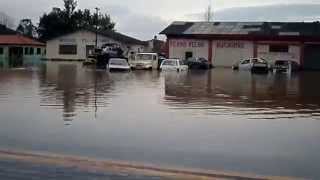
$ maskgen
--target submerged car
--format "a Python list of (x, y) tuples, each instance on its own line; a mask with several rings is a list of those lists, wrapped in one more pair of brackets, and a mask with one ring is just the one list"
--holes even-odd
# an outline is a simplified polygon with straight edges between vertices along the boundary
[(189, 69), (208, 69), (210, 68), (210, 64), (208, 60), (204, 58), (190, 58), (187, 60), (187, 64), (189, 67)]
[(300, 69), (300, 65), (297, 62), (288, 60), (279, 60), (275, 61), (275, 63), (273, 67), (273, 72), (276, 73), (282, 73), (282, 72), (286, 73), (290, 73), (296, 71), (298, 71)]
[(129, 71), (131, 69), (129, 64), (128, 63), (126, 59), (120, 58), (111, 58), (109, 61), (108, 67), (110, 71)]
[(256, 72), (259, 73), (268, 73), (269, 71), (269, 66), (268, 62), (264, 59), (260, 58), (248, 58), (250, 59), (246, 59), (242, 60), (234, 65), (232, 68), (235, 70), (245, 70), (250, 71), (254, 73)]
[(158, 60), (159, 58), (157, 53), (138, 53), (135, 57), (134, 59), (130, 59), (130, 64), (133, 70), (134, 69), (147, 69), (151, 70), (154, 69), (158, 69)]
[(170, 70), (177, 71), (184, 71), (188, 70), (188, 66), (184, 64), (184, 62), (178, 59), (167, 59), (165, 60), (161, 63), (160, 70), (166, 71)]

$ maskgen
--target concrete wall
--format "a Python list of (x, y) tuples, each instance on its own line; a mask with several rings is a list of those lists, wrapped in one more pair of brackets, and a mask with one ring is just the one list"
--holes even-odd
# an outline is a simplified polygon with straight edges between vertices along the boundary
[[(70, 34), (48, 41), (46, 46), (47, 52), (47, 56), (46, 54), (47, 59), (55, 59), (76, 60), (84, 60), (86, 57), (86, 45), (95, 46), (96, 36), (96, 34), (92, 32), (88, 31), (79, 31), (74, 33)], [(109, 43), (116, 43), (120, 45), (121, 47), (125, 52), (130, 51), (138, 51), (139, 49), (142, 53), (144, 50), (144, 46), (142, 45), (130, 45), (119, 42), (112, 39), (104, 36), (98, 35), (98, 47), (100, 47), (104, 44)], [(59, 46), (62, 45), (77, 45), (77, 54), (73, 55), (63, 55), (59, 54)]]
[(222, 67), (230, 67), (235, 64), (234, 63), (246, 58), (250, 58), (254, 56), (254, 46), (253, 42), (247, 41), (213, 41), (212, 46), (213, 62), (213, 66)]
[(193, 57), (202, 57), (208, 59), (208, 55), (209, 55), (208, 51), (209, 45), (209, 41), (207, 40), (187, 39), (170, 39), (168, 40), (169, 46), (169, 58), (178, 58), (184, 60), (186, 52), (191, 52), (193, 53)]
[(257, 56), (263, 58), (267, 60), (272, 64), (277, 60), (289, 60), (297, 62), (299, 64), (300, 64), (301, 54), (301, 47), (298, 45), (289, 45), (289, 52), (270, 52), (269, 47), (271, 46), (267, 44), (263, 44), (265, 45), (258, 45), (257, 48)]

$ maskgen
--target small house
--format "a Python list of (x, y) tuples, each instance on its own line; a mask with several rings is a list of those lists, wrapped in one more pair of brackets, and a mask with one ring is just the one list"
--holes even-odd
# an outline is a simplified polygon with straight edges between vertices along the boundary
[(13, 67), (26, 66), (31, 65), (37, 63), (44, 57), (45, 53), (45, 44), (32, 38), (24, 36), (19, 34), (15, 31), (8, 28), (2, 25), (0, 25), (0, 67)]
[(147, 47), (147, 43), (120, 33), (112, 31), (97, 31), (90, 29), (84, 29), (73, 32), (64, 34), (54, 38), (47, 40), (46, 45), (47, 53), (46, 58), (49, 60), (85, 60), (90, 54), (94, 49), (97, 42), (97, 47), (101, 47), (105, 44), (115, 43), (120, 45), (120, 46), (124, 52), (124, 55), (127, 56), (132, 52), (144, 52), (145, 48)]

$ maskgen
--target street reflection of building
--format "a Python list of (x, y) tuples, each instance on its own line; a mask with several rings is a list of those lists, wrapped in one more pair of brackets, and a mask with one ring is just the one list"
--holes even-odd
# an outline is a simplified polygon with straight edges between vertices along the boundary
[(45, 70), (41, 76), (41, 94), (42, 102), (43, 106), (52, 106), (63, 109), (63, 117), (65, 121), (72, 121), (75, 117), (77, 115), (77, 111), (81, 110), (84, 111), (94, 112), (100, 107), (104, 107), (108, 105), (107, 99), (104, 95), (109, 93), (111, 84), (105, 71), (97, 71), (83, 68), (81, 63), (67, 62), (52, 62), (48, 61)]
[[(222, 69), (214, 69), (216, 70), (205, 72), (190, 72), (184, 75), (179, 75), (179, 74), (167, 76), (165, 79), (165, 92), (164, 103), (165, 103), (173, 107), (195, 106), (215, 108), (216, 107), (243, 108), (283, 109), (288, 110), (295, 110), (302, 111), (304, 108), (319, 111), (320, 107), (320, 95), (316, 94), (316, 89), (310, 87), (311, 82), (307, 88), (300, 84), (305, 84), (305, 79), (310, 78), (310, 75), (303, 74), (290, 76), (285, 74), (281, 75), (265, 75), (253, 74), (245, 72), (234, 72), (230, 70)], [(299, 104), (303, 104), (303, 108), (299, 105)]]

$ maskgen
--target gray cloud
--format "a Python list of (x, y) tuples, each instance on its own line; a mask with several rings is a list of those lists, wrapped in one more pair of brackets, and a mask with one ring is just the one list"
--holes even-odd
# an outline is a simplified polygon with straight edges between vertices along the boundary
[[(200, 0), (196, 2), (193, 0), (164, 0), (160, 1), (144, 0), (110, 0), (106, 1), (100, 0), (78, 0), (79, 9), (88, 8), (93, 10), (96, 6), (100, 7), (102, 12), (107, 12), (116, 23), (116, 27), (117, 31), (145, 40), (150, 39), (156, 34), (165, 28), (171, 21), (178, 20), (204, 20), (204, 13), (199, 13), (189, 14), (183, 18), (183, 15), (189, 12), (200, 12), (205, 9), (208, 0)], [(221, 8), (214, 13), (214, 20), (237, 21), (311, 21), (320, 19), (320, 4), (314, 4), (319, 0), (265, 0), (264, 2), (253, 0), (215, 0), (216, 9)], [(16, 26), (21, 18), (31, 18), (34, 23), (38, 23), (40, 17), (43, 13), (48, 12), (54, 7), (62, 7), (62, 0), (0, 0), (0, 12), (4, 12), (15, 20)], [(259, 3), (279, 3), (273, 5), (251, 6)], [(221, 9), (222, 7), (234, 7), (228, 9)], [(305, 4), (292, 4), (302, 2)], [(252, 7), (242, 7), (244, 6), (250, 6)], [(241, 7), (235, 7), (236, 6), (243, 6)]]
[[(247, 7), (241, 7), (225, 9), (215, 12), (213, 16), (214, 20), (221, 21), (320, 21), (320, 4), (276, 4), (274, 5), (257, 6)], [(197, 13), (186, 15), (186, 18), (193, 20), (203, 20), (204, 13)]]
[(132, 12), (127, 8), (119, 6), (109, 6), (104, 8), (108, 9), (113, 18), (117, 23), (116, 25), (116, 29), (120, 32), (124, 32), (135, 37), (138, 37), (144, 40), (148, 40), (151, 39), (167, 26), (169, 22), (166, 21), (157, 16), (151, 16), (153, 15), (148, 16), (141, 14)]

